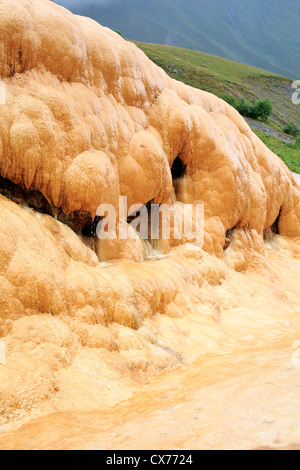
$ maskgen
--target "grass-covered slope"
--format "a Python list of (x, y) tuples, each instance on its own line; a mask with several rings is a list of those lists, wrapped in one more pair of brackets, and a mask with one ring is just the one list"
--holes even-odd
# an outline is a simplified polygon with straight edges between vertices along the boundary
[(166, 46), (136, 42), (137, 46), (143, 50), (149, 58), (166, 71), (171, 77), (197, 88), (209, 91), (221, 97), (225, 94), (231, 95), (238, 99), (242, 98), (253, 103), (258, 100), (268, 98), (273, 106), (273, 114), (271, 120), (281, 128), (288, 122), (293, 122), (300, 126), (300, 107), (293, 104), (291, 98), (293, 91), (292, 86), (292, 80), (261, 69), (200, 52), (170, 46)]
[(261, 99), (269, 99), (273, 107), (273, 112), (267, 125), (257, 122), (254, 128), (252, 120), (249, 124), (257, 134), (272, 151), (280, 156), (293, 172), (300, 173), (300, 145), (283, 133), (282, 129), (289, 121), (300, 127), (300, 107), (292, 103), (291, 97), (293, 90), (291, 86), (292, 81), (286, 78), (264, 70), (200, 52), (175, 47), (135, 42), (135, 44), (145, 52), (147, 56), (166, 71), (171, 77), (197, 88), (209, 91), (221, 97), (225, 94), (254, 103)]
[(300, 174), (300, 143), (288, 143), (284, 142), (277, 138), (255, 129), (252, 129), (258, 136), (274, 153), (278, 155), (291, 170), (296, 173)]

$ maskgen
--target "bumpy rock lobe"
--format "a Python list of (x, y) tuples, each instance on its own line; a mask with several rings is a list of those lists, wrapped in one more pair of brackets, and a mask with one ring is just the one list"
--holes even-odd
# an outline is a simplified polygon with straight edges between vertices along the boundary
[(251, 131), (241, 116), (227, 104), (210, 94), (191, 88), (171, 79), (131, 43), (124, 40), (117, 34), (89, 19), (76, 16), (49, 1), (3, 0), (0, 5), (1, 40), (0, 45), (0, 74), (6, 85), (7, 104), (1, 107), (1, 127), (0, 142), (1, 176), (26, 187), (40, 191), (48, 201), (68, 214), (74, 211), (89, 212), (93, 217), (100, 203), (117, 204), (120, 194), (128, 197), (128, 205), (152, 201), (159, 203), (172, 203), (172, 180), (170, 168), (178, 155), (186, 166), (185, 176), (176, 187), (176, 199), (187, 204), (204, 202), (208, 226), (206, 238), (207, 248), (220, 254), (224, 244), (224, 233), (235, 226), (254, 229), (260, 234), (274, 223), (280, 213), (279, 230), (282, 235), (295, 236), (300, 234), (300, 210), (299, 187), (281, 160), (269, 151)]
[[(87, 382), (89, 390), (86, 406), (97, 397), (98, 403), (112, 403), (120, 399), (113, 390), (105, 402), (103, 388), (99, 393), (99, 376), (110, 384), (124, 382), (124, 375), (141, 374), (144, 378), (156, 371), (178, 364), (185, 346), (196, 343), (177, 320), (193, 309), (213, 323), (220, 318), (210, 289), (220, 286), (233, 267), (237, 272), (264, 263), (263, 233), (276, 222), (277, 232), (288, 237), (300, 237), (300, 183), (279, 158), (266, 148), (236, 111), (220, 99), (172, 80), (134, 45), (89, 19), (77, 17), (48, 0), (0, 0), (0, 75), (6, 86), (6, 104), (0, 106), (0, 177), (20, 187), (20, 191), (43, 196), (51, 208), (69, 216), (73, 214), (94, 216), (101, 203), (117, 205), (120, 194), (128, 197), (128, 205), (154, 203), (205, 204), (205, 250), (222, 258), (226, 232), (232, 229), (230, 246), (225, 253), (226, 264), (193, 245), (173, 247), (170, 257), (157, 262), (135, 263), (144, 259), (146, 253), (160, 255), (168, 252), (175, 241), (159, 241), (156, 246), (134, 239), (120, 242), (80, 239), (70, 228), (51, 217), (26, 207), (17, 197), (7, 198), (4, 191), (0, 197), (0, 338), (6, 343), (8, 362), (0, 370), (0, 413), (6, 419), (20, 415), (62, 392), (65, 409), (77, 402), (73, 392)], [(163, 342), (150, 320), (161, 314), (161, 338), (168, 318), (175, 322), (170, 328), (187, 338), (180, 349)], [(181, 178), (174, 181), (171, 169), (176, 158), (181, 158), (185, 171)], [(129, 395), (132, 384), (129, 380), (122, 397)], [(102, 260), (123, 259), (117, 263), (105, 264)], [(200, 290), (207, 285), (209, 295)], [(204, 306), (208, 297), (210, 307)], [(111, 351), (112, 358), (103, 352)]]

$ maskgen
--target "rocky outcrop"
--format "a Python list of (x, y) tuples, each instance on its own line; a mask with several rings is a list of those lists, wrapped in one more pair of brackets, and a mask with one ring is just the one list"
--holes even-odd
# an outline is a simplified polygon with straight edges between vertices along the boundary
[[(48, 0), (1, 0), (0, 5), (0, 74), (6, 88), (6, 103), (0, 106), (0, 172), (2, 187), (0, 198), (0, 336), (7, 346), (8, 365), (0, 368), (0, 411), (5, 419), (27, 410), (56, 393), (64, 382), (62, 370), (81, 367), (85, 360), (93, 365), (101, 361), (103, 349), (115, 354), (126, 350), (121, 367), (130, 370), (129, 350), (148, 351), (140, 362), (135, 359), (135, 369), (156, 371), (180, 363), (180, 355), (170, 347), (156, 344), (155, 334), (142, 330), (144, 321), (160, 314), (176, 319), (202, 298), (198, 290), (204, 285), (217, 286), (227, 277), (230, 267), (242, 272), (258, 260), (264, 266), (264, 236), (269, 229), (287, 237), (300, 237), (300, 185), (282, 161), (257, 138), (237, 111), (213, 95), (190, 87), (171, 79), (145, 56), (135, 45), (89, 19), (75, 16)], [(183, 211), (186, 204), (203, 204), (205, 212), (204, 251), (195, 245), (182, 245), (174, 240), (142, 241), (133, 234), (129, 240), (101, 240), (86, 237), (94, 228), (82, 230), (86, 223), (90, 228), (100, 203), (118, 206), (119, 196), (126, 196), (129, 204), (179, 204)], [(161, 261), (142, 263), (148, 255), (171, 255)], [(114, 260), (111, 265), (102, 262)]]

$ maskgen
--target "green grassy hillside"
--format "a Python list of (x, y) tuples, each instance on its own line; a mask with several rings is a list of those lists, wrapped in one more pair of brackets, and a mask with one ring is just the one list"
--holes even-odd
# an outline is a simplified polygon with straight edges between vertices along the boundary
[(197, 88), (209, 91), (220, 97), (227, 93), (238, 99), (242, 98), (252, 103), (260, 99), (269, 99), (273, 106), (273, 113), (270, 120), (271, 127), (281, 130), (288, 122), (292, 122), (300, 127), (300, 107), (293, 104), (291, 98), (293, 91), (291, 86), (292, 80), (286, 78), (264, 70), (200, 52), (169, 46), (165, 46), (135, 42), (138, 47), (142, 49), (150, 59), (165, 70), (171, 77)]
[(266, 134), (258, 130), (253, 129), (258, 136), (271, 150), (279, 156), (290, 169), (292, 171), (296, 173), (300, 174), (300, 143), (292, 143), (288, 144), (272, 136)]
[(252, 120), (248, 120), (253, 130), (270, 149), (282, 158), (292, 171), (300, 174), (300, 143), (290, 136), (283, 133), (282, 129), (287, 123), (292, 122), (300, 128), (300, 105), (296, 106), (292, 102), (291, 97), (293, 90), (291, 86), (292, 81), (286, 78), (260, 69), (199, 52), (173, 47), (134, 42), (137, 46), (143, 50), (148, 57), (167, 72), (169, 76), (197, 88), (209, 91), (220, 97), (225, 93), (239, 99), (244, 99), (252, 104), (261, 99), (269, 99), (273, 107), (273, 112), (267, 124)]

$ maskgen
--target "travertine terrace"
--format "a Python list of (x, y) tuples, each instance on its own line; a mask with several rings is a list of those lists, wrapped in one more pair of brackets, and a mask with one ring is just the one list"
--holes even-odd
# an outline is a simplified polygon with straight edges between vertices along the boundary
[[(7, 363), (0, 367), (0, 420), (5, 427), (57, 410), (86, 410), (109, 406), (130, 397), (147, 379), (165, 370), (188, 364), (202, 353), (241, 346), (240, 327), (251, 328), (243, 316), (230, 324), (230, 311), (251, 306), (256, 312), (252, 321), (258, 326), (260, 318), (280, 332), (280, 312), (291, 311), (297, 322), (297, 276), (292, 282), (291, 293), (277, 271), (276, 260), (299, 275), (300, 199), (300, 181), (253, 133), (238, 112), (217, 97), (171, 79), (133, 44), (88, 18), (79, 17), (47, 0), (0, 0), (0, 75), (6, 87), (6, 103), (0, 106), (0, 338), (6, 345)], [(205, 246), (171, 240), (153, 243), (140, 240), (104, 241), (82, 235), (82, 227), (95, 217), (98, 206), (103, 203), (117, 205), (120, 195), (128, 197), (128, 205), (153, 203), (205, 204)], [(246, 346), (254, 345), (268, 333), (259, 325)], [(256, 299), (265, 299), (267, 307), (258, 313)], [(182, 166), (180, 178), (172, 169), (180, 159)]]

